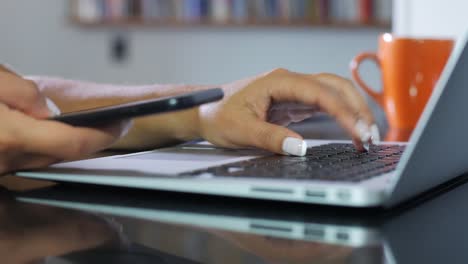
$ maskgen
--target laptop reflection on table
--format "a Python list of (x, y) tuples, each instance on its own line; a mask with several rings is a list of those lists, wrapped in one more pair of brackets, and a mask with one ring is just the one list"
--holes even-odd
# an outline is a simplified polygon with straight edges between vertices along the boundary
[[(378, 224), (381, 217), (380, 212), (362, 211), (354, 215), (355, 210), (344, 210), (340, 213), (336, 209), (319, 206), (315, 208), (308, 206), (309, 213), (304, 214), (304, 206), (294, 207), (289, 206), (282, 209), (272, 208), (268, 203), (260, 202), (250, 202), (248, 206), (243, 206), (243, 201), (228, 199), (207, 197), (164, 193), (158, 194), (125, 189), (117, 192), (112, 188), (107, 188), (83, 186), (70, 186), (64, 185), (42, 190), (19, 194), (16, 199), (21, 202), (37, 204), (77, 210), (82, 210), (111, 218), (118, 222), (121, 219), (135, 219), (147, 221), (152, 229), (160, 225), (177, 225), (209, 233), (237, 245), (254, 254), (260, 254), (264, 252), (274, 252), (274, 248), (289, 248), (288, 252), (298, 255), (304, 252), (316, 258), (330, 254), (334, 254), (336, 258), (351, 263), (377, 263), (384, 257), (383, 238), (378, 228)], [(314, 253), (314, 247), (320, 250)], [(369, 218), (361, 217), (368, 214)], [(92, 250), (91, 254), (98, 254)]]
[[(379, 210), (344, 208), (338, 208), (325, 206), (293, 205), (286, 203), (278, 203), (273, 206), (269, 202), (253, 201), (247, 202), (243, 199), (221, 198), (213, 199), (207, 196), (164, 193), (126, 189), (120, 189), (117, 193), (114, 188), (79, 186), (58, 186), (47, 189), (17, 194), (17, 201), (86, 211), (106, 216), (110, 216), (117, 220), (125, 218), (143, 220), (152, 225), (177, 225), (197, 230), (207, 230), (213, 233), (238, 242), (242, 239), (257, 243), (273, 243), (269, 247), (273, 249), (278, 246), (291, 245), (291, 241), (295, 241), (309, 250), (317, 247), (328, 252), (341, 251), (343, 261), (347, 263), (413, 263), (417, 260), (421, 260), (425, 263), (439, 263), (448, 258), (453, 258), (454, 262), (464, 263), (468, 256), (468, 251), (460, 249), (468, 243), (468, 236), (463, 235), (465, 224), (468, 220), (468, 208), (460, 202), (468, 200), (468, 184), (448, 185), (435, 196), (431, 193), (393, 210)], [(254, 245), (245, 243), (244, 248), (251, 251)], [(468, 175), (463, 177), (465, 183), (468, 179)]]

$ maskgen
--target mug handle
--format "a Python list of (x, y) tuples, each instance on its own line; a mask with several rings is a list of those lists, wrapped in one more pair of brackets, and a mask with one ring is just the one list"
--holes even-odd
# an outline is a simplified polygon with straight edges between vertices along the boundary
[(384, 97), (383, 93), (379, 92), (377, 92), (373, 89), (368, 86), (362, 79), (360, 76), (359, 72), (359, 68), (361, 64), (363, 61), (368, 59), (374, 61), (381, 69), (381, 65), (380, 60), (377, 55), (378, 54), (367, 52), (363, 52), (365, 53), (358, 54), (351, 62), (350, 66), (353, 79), (358, 83), (365, 92), (369, 95), (382, 107), (384, 107)]

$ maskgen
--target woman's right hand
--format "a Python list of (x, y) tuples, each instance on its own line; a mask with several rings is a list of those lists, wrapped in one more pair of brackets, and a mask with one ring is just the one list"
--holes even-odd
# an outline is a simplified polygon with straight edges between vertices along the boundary
[(221, 101), (201, 106), (199, 113), (199, 132), (201, 136), (212, 143), (226, 147), (255, 147), (268, 150), (274, 153), (302, 156), (306, 154), (307, 144), (303, 140), (302, 136), (286, 127), (289, 123), (301, 121), (312, 116), (318, 112), (324, 112), (334, 117), (348, 133), (353, 140), (357, 151), (367, 151), (370, 143), (378, 143), (380, 136), (372, 113), (364, 98), (354, 86), (352, 82), (342, 77), (332, 74), (323, 73), (319, 74), (305, 74), (293, 72), (283, 69), (276, 69), (258, 76), (224, 85), (225, 97)]
[(80, 128), (45, 119), (54, 115), (54, 107), (39, 90), (34, 82), (25, 79), (3, 67), (0, 68), (0, 175), (9, 172), (21, 169), (29, 169), (42, 167), (59, 161), (79, 158), (101, 150), (107, 147), (119, 138), (126, 125), (126, 121), (110, 125), (104, 128)]

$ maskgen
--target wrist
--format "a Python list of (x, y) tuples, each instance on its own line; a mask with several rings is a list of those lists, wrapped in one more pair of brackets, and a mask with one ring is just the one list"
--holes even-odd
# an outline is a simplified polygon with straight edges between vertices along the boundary
[[(171, 116), (170, 124), (170, 128), (173, 134), (173, 139), (180, 141), (189, 141), (204, 138), (204, 130), (206, 127), (204, 119), (206, 119), (207, 111), (213, 103), (209, 103), (192, 108), (188, 110), (178, 112), (169, 116)], [(215, 87), (222, 87), (223, 90), (226, 90), (221, 86), (203, 85), (205, 86), (185, 86), (184, 92), (190, 92), (197, 91), (214, 88)]]
[(121, 139), (112, 147), (118, 149), (147, 149), (158, 148), (164, 146), (182, 143), (200, 138), (199, 133), (199, 124), (198, 109), (194, 108), (188, 110), (180, 111), (173, 113), (150, 115), (145, 117), (136, 118), (133, 126), (128, 135)]
[(200, 115), (200, 107), (196, 107), (191, 109), (179, 112), (172, 117), (170, 121), (172, 130), (173, 131), (174, 139), (180, 141), (189, 141), (201, 138)]

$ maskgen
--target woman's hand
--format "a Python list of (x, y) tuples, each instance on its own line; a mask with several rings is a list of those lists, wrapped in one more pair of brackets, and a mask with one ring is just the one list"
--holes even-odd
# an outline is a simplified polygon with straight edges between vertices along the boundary
[(256, 147), (282, 154), (305, 155), (306, 144), (300, 135), (282, 126), (308, 118), (318, 111), (325, 112), (334, 117), (351, 136), (357, 148), (362, 151), (372, 142), (377, 143), (380, 139), (379, 133), (372, 114), (361, 94), (355, 89), (351, 81), (332, 74), (303, 74), (291, 72), (283, 69), (277, 69), (270, 72), (248, 80), (238, 81), (223, 87), (226, 94), (222, 101), (202, 106), (199, 111), (199, 132), (202, 137), (214, 144), (227, 147)]
[(0, 66), (0, 174), (20, 169), (28, 169), (42, 167), (66, 159), (75, 159), (103, 149), (109, 146), (121, 135), (126, 123), (115, 124), (100, 129), (78, 128), (45, 119), (55, 114), (58, 110), (37, 88), (33, 82), (24, 79), (5, 68)]

